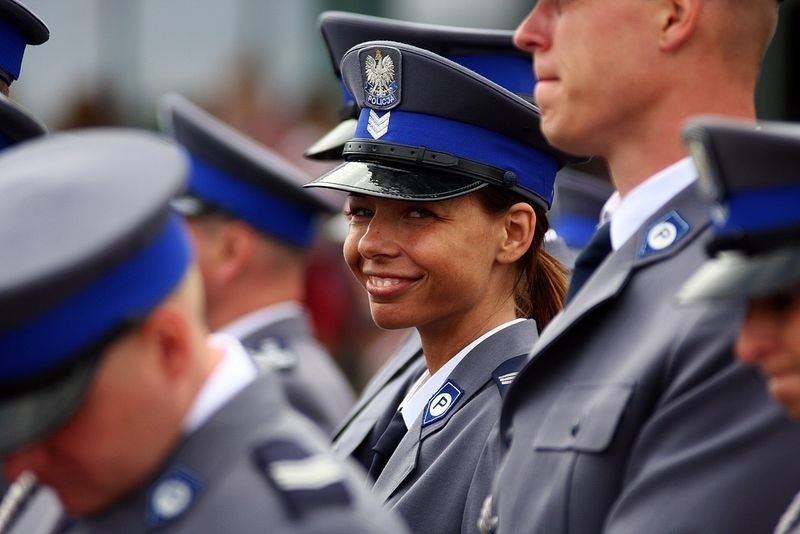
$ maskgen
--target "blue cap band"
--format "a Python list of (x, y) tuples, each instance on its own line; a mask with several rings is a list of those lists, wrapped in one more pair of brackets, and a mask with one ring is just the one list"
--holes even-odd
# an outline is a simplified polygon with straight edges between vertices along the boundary
[(591, 238), (595, 231), (598, 223), (597, 219), (585, 216), (575, 215), (561, 215), (553, 219), (552, 225), (559, 236), (563, 238), (566, 244), (571, 248), (575, 248), (579, 249), (585, 247)]
[(20, 31), (6, 20), (0, 19), (0, 67), (7, 72), (16, 80), (20, 75), (24, 52), (27, 42)]
[(11, 146), (15, 144), (15, 142), (10, 138), (4, 135), (0, 134), (0, 150), (2, 150)]
[[(515, 172), (519, 186), (534, 193), (546, 201), (548, 207), (553, 201), (555, 176), (560, 164), (553, 155), (536, 149), (522, 142), (477, 126), (440, 117), (424, 114), (392, 110), (387, 132), (379, 138), (379, 142), (423, 147), (473, 161), (502, 170)], [(370, 109), (364, 107), (360, 114), (354, 138), (372, 142), (376, 142), (367, 131)]]
[(272, 197), (267, 191), (209, 164), (192, 153), (191, 158), (191, 171), (188, 192), (215, 205), (263, 232), (286, 242), (302, 247), (308, 247), (313, 239), (316, 214), (296, 204), (288, 204), (285, 200)]
[(451, 60), (475, 72), (514, 93), (527, 95), (531, 95), (536, 81), (530, 57), (526, 58), (519, 55), (482, 55), (468, 56), (446, 56)]
[(58, 305), (16, 329), (0, 334), (0, 381), (29, 378), (57, 366), (109, 333), (123, 321), (143, 317), (154, 308), (174, 289), (185, 273), (191, 258), (191, 250), (181, 219), (171, 214), (164, 229), (143, 249)]
[(750, 189), (733, 192), (726, 198), (727, 216), (725, 220), (721, 222), (715, 220), (716, 234), (721, 235), (777, 230), (793, 226), (800, 226), (800, 184), (791, 186)]
[(348, 106), (355, 104), (355, 100), (354, 98), (347, 88), (342, 78), (339, 76), (338, 80), (340, 87), (341, 93), (342, 95), (343, 105)]

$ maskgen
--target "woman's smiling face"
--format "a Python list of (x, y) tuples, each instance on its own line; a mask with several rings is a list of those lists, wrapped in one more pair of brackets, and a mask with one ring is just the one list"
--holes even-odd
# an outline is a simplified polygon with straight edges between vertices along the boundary
[(498, 291), (495, 279), (496, 258), (503, 234), (503, 217), (488, 214), (474, 193), (446, 200), (427, 202), (402, 201), (355, 195), (349, 196), (345, 212), (349, 222), (349, 231), (344, 244), (344, 255), (350, 269), (368, 293), (372, 316), (377, 325), (389, 329), (412, 327), (433, 329), (440, 332), (472, 323), (471, 318), (482, 316), (498, 304)]

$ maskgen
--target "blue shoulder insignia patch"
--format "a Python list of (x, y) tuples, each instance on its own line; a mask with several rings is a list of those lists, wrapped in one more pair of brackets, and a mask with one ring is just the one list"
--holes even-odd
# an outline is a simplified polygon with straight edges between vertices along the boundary
[(658, 220), (652, 223), (648, 229), (639, 250), (638, 257), (641, 258), (647, 257), (666, 250), (670, 248), (680, 241), (689, 233), (690, 225), (673, 209)]
[(449, 411), (453, 408), (464, 392), (451, 380), (448, 380), (433, 396), (429, 401), (426, 407), (421, 426), (425, 427), (445, 417)]
[(296, 519), (321, 508), (349, 506), (352, 500), (350, 492), (346, 485), (344, 467), (333, 458), (325, 454), (309, 452), (297, 443), (289, 440), (272, 440), (257, 447), (254, 451), (254, 459), (258, 468), (282, 499), (288, 513)]
[(203, 488), (201, 476), (185, 466), (177, 465), (171, 468), (157, 480), (148, 490), (146, 500), (145, 523), (150, 528), (157, 528), (169, 523), (183, 515), (196, 500)]
[(505, 361), (495, 369), (492, 376), (503, 399), (511, 384), (516, 377), (519, 371), (523, 366), (527, 360), (528, 355), (521, 355)]

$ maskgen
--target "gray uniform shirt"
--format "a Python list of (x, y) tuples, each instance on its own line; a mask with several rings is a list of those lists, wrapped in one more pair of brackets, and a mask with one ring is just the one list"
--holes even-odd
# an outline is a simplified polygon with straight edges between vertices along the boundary
[(314, 425), (287, 405), (275, 376), (267, 372), (226, 404), (201, 427), (182, 441), (157, 475), (149, 483), (101, 516), (77, 523), (70, 533), (128, 533), (153, 531), (175, 533), (368, 533), (406, 532), (404, 527), (363, 490), (361, 473), (352, 465), (343, 463), (327, 451), (325, 438)]
[(500, 533), (770, 532), (790, 500), (800, 479), (800, 462), (796, 462), (800, 425), (793, 424), (769, 398), (762, 379), (755, 370), (735, 361), (731, 344), (743, 314), (743, 304), (704, 303), (680, 308), (673, 295), (706, 258), (703, 245), (709, 234), (708, 208), (691, 185), (666, 204), (617, 251), (610, 255), (566, 308), (545, 330), (509, 392), (501, 416), (501, 436), (512, 443), (495, 481), (492, 511), (496, 511)]
[(371, 459), (371, 443), (366, 443), (376, 423), (383, 413), (397, 405), (397, 399), (402, 397), (404, 388), (424, 371), (425, 363), (421, 347), (421, 342), (417, 331), (413, 330), (397, 351), (367, 384), (355, 405), (350, 411), (333, 435), (333, 451), (341, 458), (352, 457), (367, 468)]
[(313, 337), (309, 319), (305, 313), (298, 316), (286, 318), (264, 324), (240, 340), (261, 369), (272, 369), (278, 374), (286, 392), (290, 404), (317, 424), (328, 435), (343, 420), (354, 403), (355, 397), (344, 375), (330, 355)]
[[(466, 355), (450, 375), (446, 383), (432, 399), (402, 440), (374, 484), (373, 492), (388, 508), (401, 514), (414, 532), (443, 534), (460, 532), (469, 492), (488, 493), (491, 483), (491, 474), (476, 469), (488, 437), (497, 426), (503, 395), (524, 360), (537, 336), (535, 321), (528, 320), (508, 326), (484, 340)], [(450, 395), (450, 404), (436, 402), (440, 394)]]

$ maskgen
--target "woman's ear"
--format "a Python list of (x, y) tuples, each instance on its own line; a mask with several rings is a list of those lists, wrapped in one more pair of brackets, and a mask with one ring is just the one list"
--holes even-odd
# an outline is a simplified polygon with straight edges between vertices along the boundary
[(530, 247), (534, 236), (537, 220), (536, 213), (530, 204), (523, 202), (519, 202), (510, 207), (504, 216), (504, 238), (498, 251), (497, 258), (498, 262), (506, 264), (514, 263), (524, 255)]

